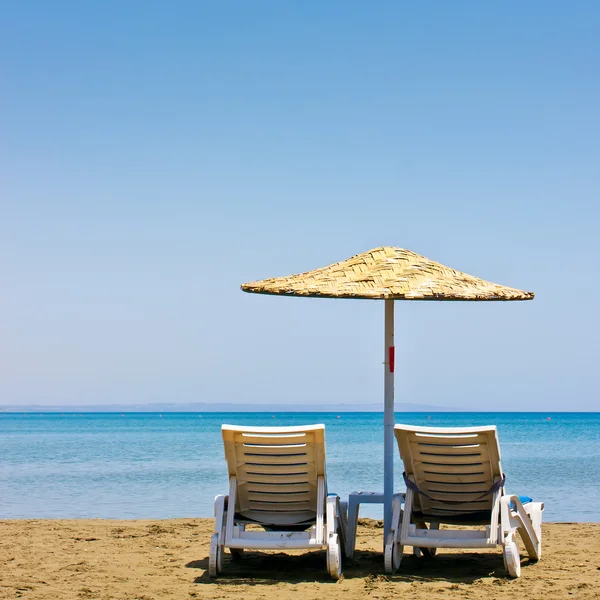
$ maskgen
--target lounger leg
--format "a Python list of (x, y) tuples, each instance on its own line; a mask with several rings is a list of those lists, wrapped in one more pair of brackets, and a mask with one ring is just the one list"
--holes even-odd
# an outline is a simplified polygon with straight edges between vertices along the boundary
[[(231, 555), (231, 557), (234, 562), (238, 562), (242, 560), (244, 553), (244, 549), (242, 548), (229, 548), (229, 551)], [(237, 526), (241, 531), (245, 531), (245, 524), (239, 524), (238, 522)]]
[(359, 495), (351, 494), (349, 498), (348, 507), (347, 529), (346, 540), (346, 557), (352, 558), (354, 553), (356, 540), (357, 527), (359, 512), (360, 500)]
[[(544, 505), (540, 502), (531, 502), (522, 506), (530, 518), (533, 529), (537, 538), (534, 550), (536, 555), (529, 554), (530, 558), (537, 560), (541, 559), (542, 551), (542, 524)], [(519, 530), (520, 535), (523, 536), (523, 533)]]
[(338, 497), (338, 534), (340, 538), (341, 548), (343, 557), (347, 556), (346, 555), (348, 522), (348, 502), (340, 501)]

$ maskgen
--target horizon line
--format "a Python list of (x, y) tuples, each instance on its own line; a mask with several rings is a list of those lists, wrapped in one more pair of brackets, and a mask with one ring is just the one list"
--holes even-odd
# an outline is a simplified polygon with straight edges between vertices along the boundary
[[(88, 410), (80, 408), (76, 410), (70, 409), (64, 410), (52, 409), (44, 410), (32, 409), (26, 410), (6, 409), (0, 407), (1, 414), (45, 414), (50, 413), (54, 414), (69, 413), (104, 414), (195, 414), (208, 413), (212, 414), (233, 413), (276, 414), (292, 414), (315, 413), (325, 414), (350, 413), (363, 413), (384, 414), (383, 410), (300, 410), (211, 410), (165, 410), (161, 411), (149, 410)], [(397, 412), (406, 412), (427, 414), (432, 413), (479, 413), (484, 414), (507, 413), (536, 414), (600, 414), (600, 411), (584, 410), (552, 410), (548, 411), (532, 410), (469, 410), (457, 409), (437, 410), (427, 410), (393, 411)]]

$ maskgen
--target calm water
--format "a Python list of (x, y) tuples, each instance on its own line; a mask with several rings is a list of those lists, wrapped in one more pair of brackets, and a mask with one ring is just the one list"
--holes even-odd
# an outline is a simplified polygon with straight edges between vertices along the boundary
[[(329, 488), (344, 497), (354, 490), (382, 490), (383, 457), (382, 452), (383, 418), (381, 413), (322, 413), (280, 413), (275, 415), (259, 413), (166, 413), (38, 414), (8, 414), (0, 414), (0, 518), (159, 518), (212, 516), (212, 502), (216, 493), (227, 493), (227, 479), (220, 430), (222, 423), (250, 425), (293, 425), (325, 423), (326, 431)], [(503, 468), (507, 475), (507, 490), (546, 502), (545, 521), (600, 521), (600, 413), (431, 413), (429, 420), (425, 413), (396, 414), (397, 422), (441, 426), (497, 425), (501, 443)], [(381, 518), (381, 507), (365, 505), (362, 515)], [(396, 456), (396, 489), (402, 491), (400, 459)]]

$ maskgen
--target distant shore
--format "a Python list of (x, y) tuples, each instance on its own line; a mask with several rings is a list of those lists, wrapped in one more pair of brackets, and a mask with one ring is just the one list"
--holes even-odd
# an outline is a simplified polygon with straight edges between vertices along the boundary
[(381, 523), (370, 520), (361, 520), (355, 558), (344, 563), (344, 580), (334, 583), (326, 575), (324, 551), (283, 553), (248, 552), (241, 562), (233, 563), (227, 553), (222, 576), (216, 580), (209, 579), (207, 572), (209, 538), (213, 528), (213, 519), (176, 519), (151, 521), (75, 520), (0, 520), (0, 597), (34, 600), (70, 600), (74, 598), (134, 600), (236, 598), (274, 600), (311, 599), (356, 600), (367, 597), (424, 600), (448, 598), (479, 600), (501, 597), (508, 600), (573, 598), (588, 600), (600, 598), (600, 523), (545, 523), (543, 530), (543, 557), (538, 563), (530, 563), (522, 551), (522, 577), (517, 580), (507, 579), (500, 550), (474, 551), (442, 551), (432, 560), (419, 559), (407, 554), (397, 574), (389, 577), (384, 574), (381, 550)]
[[(224, 413), (250, 413), (281, 414), (318, 413), (329, 414), (362, 412), (366, 413), (383, 414), (383, 408), (380, 403), (366, 404), (331, 404), (312, 405), (308, 404), (298, 405), (248, 405), (224, 403), (217, 404), (147, 405), (63, 405), (54, 405), (50, 406), (36, 405), (19, 406), (13, 405), (0, 406), (0, 413), (13, 414), (73, 414), (77, 413), (96, 414), (129, 413), (133, 414)], [(451, 413), (496, 414), (500, 413), (554, 415), (569, 414), (599, 414), (598, 411), (554, 411), (524, 410), (520, 411), (508, 410), (485, 410), (456, 407), (448, 407), (402, 403), (396, 403), (395, 412), (400, 413), (404, 412), (425, 414), (432, 413)]]
[[(257, 413), (270, 413), (345, 412), (383, 412), (382, 402), (353, 404), (337, 403), (328, 403), (314, 404), (308, 403), (288, 404), (276, 403), (250, 404), (225, 402), (203, 403), (170, 403), (134, 404), (78, 405), (18, 405), (8, 404), (0, 407), (0, 412), (23, 413), (122, 413), (196, 413), (209, 412), (214, 413), (227, 412), (244, 413), (248, 412)], [(395, 406), (396, 411), (415, 412), (472, 412), (465, 408), (397, 402)]]

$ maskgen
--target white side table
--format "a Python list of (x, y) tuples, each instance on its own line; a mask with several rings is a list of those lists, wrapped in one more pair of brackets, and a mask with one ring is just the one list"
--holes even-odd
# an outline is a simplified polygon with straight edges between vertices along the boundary
[[(359, 492), (353, 492), (349, 495), (348, 508), (348, 524), (346, 542), (346, 557), (350, 559), (353, 555), (355, 547), (357, 526), (359, 513), (359, 507), (361, 503), (380, 504), (384, 503), (384, 493), (368, 491), (361, 491)], [(394, 494), (394, 501), (404, 502), (405, 493)]]

